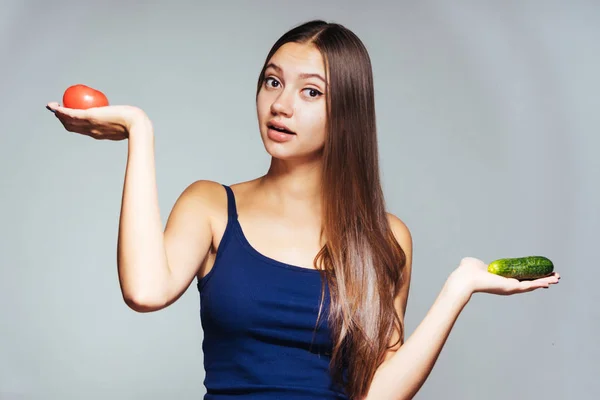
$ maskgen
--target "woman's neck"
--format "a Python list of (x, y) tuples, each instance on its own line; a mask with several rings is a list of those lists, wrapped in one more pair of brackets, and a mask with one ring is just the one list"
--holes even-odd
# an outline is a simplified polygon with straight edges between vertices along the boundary
[(279, 202), (320, 210), (321, 208), (321, 196), (322, 192), (321, 183), (321, 171), (322, 165), (320, 160), (310, 163), (296, 163), (288, 161), (284, 161), (273, 158), (269, 169), (266, 175), (261, 178), (260, 183), (261, 189), (270, 196), (276, 197)]

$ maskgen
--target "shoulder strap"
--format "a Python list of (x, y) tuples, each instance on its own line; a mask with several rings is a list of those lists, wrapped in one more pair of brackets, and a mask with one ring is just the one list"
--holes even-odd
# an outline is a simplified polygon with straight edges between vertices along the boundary
[(226, 189), (228, 202), (228, 217), (232, 219), (237, 219), (237, 211), (234, 193), (233, 193), (232, 189), (228, 186), (223, 184), (222, 186)]

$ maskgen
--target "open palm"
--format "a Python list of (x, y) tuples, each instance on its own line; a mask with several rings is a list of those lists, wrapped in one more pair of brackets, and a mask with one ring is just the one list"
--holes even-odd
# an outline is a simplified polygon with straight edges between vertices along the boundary
[(541, 288), (548, 288), (550, 285), (558, 283), (560, 276), (556, 271), (550, 275), (539, 279), (519, 281), (518, 279), (504, 277), (488, 272), (487, 269), (488, 265), (481, 260), (471, 257), (462, 258), (460, 265), (455, 271), (456, 278), (460, 280), (471, 289), (471, 293), (481, 292), (502, 295), (510, 295), (520, 293), (529, 292)]
[(128, 138), (129, 131), (131, 123), (136, 117), (143, 115), (143, 111), (136, 107), (125, 105), (117, 105), (98, 107), (82, 110), (62, 107), (56, 102), (51, 102), (47, 104), (46, 108), (54, 113), (63, 125), (67, 131), (83, 134), (99, 140), (123, 140)]

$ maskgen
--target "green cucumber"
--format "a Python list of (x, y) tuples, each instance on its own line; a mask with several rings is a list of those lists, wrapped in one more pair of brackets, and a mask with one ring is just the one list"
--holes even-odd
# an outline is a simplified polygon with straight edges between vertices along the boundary
[(526, 256), (528, 257), (510, 258), (504, 258), (493, 261), (488, 266), (488, 272), (508, 278), (514, 278), (520, 280), (538, 279), (550, 275), (554, 270), (554, 266), (551, 260), (542, 256)]

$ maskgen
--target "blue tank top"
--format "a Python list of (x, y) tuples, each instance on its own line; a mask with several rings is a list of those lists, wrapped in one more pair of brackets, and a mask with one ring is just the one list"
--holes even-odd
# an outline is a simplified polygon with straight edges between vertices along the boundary
[(319, 326), (315, 329), (321, 295), (321, 276), (319, 271), (280, 262), (261, 254), (249, 244), (238, 221), (234, 194), (229, 186), (223, 185), (227, 193), (228, 205), (228, 221), (211, 271), (197, 282), (200, 298), (200, 314), (204, 335), (202, 347), (204, 355), (206, 400), (251, 399), (255, 400), (270, 399), (305, 400), (349, 399), (341, 388), (334, 385), (328, 371), (332, 346), (327, 320), (330, 297), (327, 283)]

